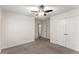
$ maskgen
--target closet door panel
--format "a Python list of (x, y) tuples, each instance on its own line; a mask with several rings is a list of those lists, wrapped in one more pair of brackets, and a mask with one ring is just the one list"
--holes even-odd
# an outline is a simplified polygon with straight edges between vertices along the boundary
[(53, 38), (54, 41), (52, 42), (56, 42), (55, 43), (60, 45), (65, 46), (65, 38), (64, 34), (65, 28), (65, 20), (63, 19), (56, 19), (58, 20), (54, 20), (53, 27), (53, 36), (54, 40)]
[(77, 46), (76, 42), (77, 38), (76, 35), (77, 37), (77, 24), (76, 20), (77, 22), (76, 18), (73, 17), (71, 18), (66, 19), (66, 20), (65, 33), (68, 34), (64, 36), (66, 36), (65, 41), (66, 39), (66, 47), (73, 49), (75, 49), (76, 45)]

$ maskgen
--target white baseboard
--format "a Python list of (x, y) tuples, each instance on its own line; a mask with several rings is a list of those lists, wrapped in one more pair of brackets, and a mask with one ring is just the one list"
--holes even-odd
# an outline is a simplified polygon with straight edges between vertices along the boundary
[(17, 46), (28, 43), (33, 42), (35, 40), (31, 40), (31, 41), (19, 43), (19, 44), (9, 46), (5, 47), (2, 47), (2, 50), (5, 49)]

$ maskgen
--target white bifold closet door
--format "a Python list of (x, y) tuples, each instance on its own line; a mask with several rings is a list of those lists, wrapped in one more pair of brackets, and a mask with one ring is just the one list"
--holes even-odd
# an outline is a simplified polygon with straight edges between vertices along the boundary
[(76, 23), (77, 19), (73, 17), (71, 18), (66, 19), (65, 32), (64, 36), (65, 34), (65, 39), (66, 47), (73, 49), (75, 49), (77, 45), (76, 42), (77, 44), (76, 40), (77, 42), (77, 36), (76, 38), (77, 34), (77, 21)]
[(65, 29), (65, 20), (61, 19), (55, 19), (57, 20), (52, 20), (51, 23), (51, 41), (52, 39), (53, 43), (58, 44), (64, 46), (65, 46), (65, 35), (64, 37)]
[(51, 32), (52, 36), (50, 36), (54, 38), (50, 40), (54, 41), (52, 42), (63, 46), (70, 48), (74, 50), (78, 50), (79, 52), (79, 38), (78, 40), (79, 34), (78, 35), (79, 31), (79, 25), (78, 27), (79, 23), (79, 19), (78, 21), (79, 18), (75, 17), (71, 17), (69, 18), (59, 19), (58, 21), (58, 19), (51, 21), (53, 22), (51, 26), (51, 28), (52, 34)]

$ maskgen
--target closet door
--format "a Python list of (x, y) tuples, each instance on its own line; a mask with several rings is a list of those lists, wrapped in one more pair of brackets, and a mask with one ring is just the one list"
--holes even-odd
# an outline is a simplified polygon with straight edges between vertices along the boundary
[(47, 38), (47, 25), (48, 24), (44, 23), (42, 25), (42, 37)]
[(41, 37), (41, 24), (38, 24), (38, 36)]
[(51, 31), (54, 31), (52, 33), (53, 37), (53, 41), (55, 44), (59, 44), (60, 45), (65, 46), (65, 34), (64, 36), (65, 30), (65, 20), (63, 19), (56, 19), (58, 20), (53, 20), (52, 27), (51, 26)]
[(67, 47), (73, 49), (75, 49), (76, 45), (77, 47), (76, 42), (76, 36), (77, 32), (75, 31), (77, 31), (77, 27), (76, 18), (72, 17), (67, 19), (66, 20), (65, 32), (64, 36), (65, 35), (66, 48)]

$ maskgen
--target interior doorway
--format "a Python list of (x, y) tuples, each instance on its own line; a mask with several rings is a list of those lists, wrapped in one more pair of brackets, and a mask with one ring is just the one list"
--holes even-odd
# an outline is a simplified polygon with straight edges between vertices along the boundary
[(42, 30), (41, 32), (42, 28), (41, 30), (41, 24), (38, 24), (38, 38), (41, 38), (41, 34)]
[(51, 40), (50, 39), (50, 19), (48, 18), (43, 20), (35, 19), (35, 39), (42, 38)]

